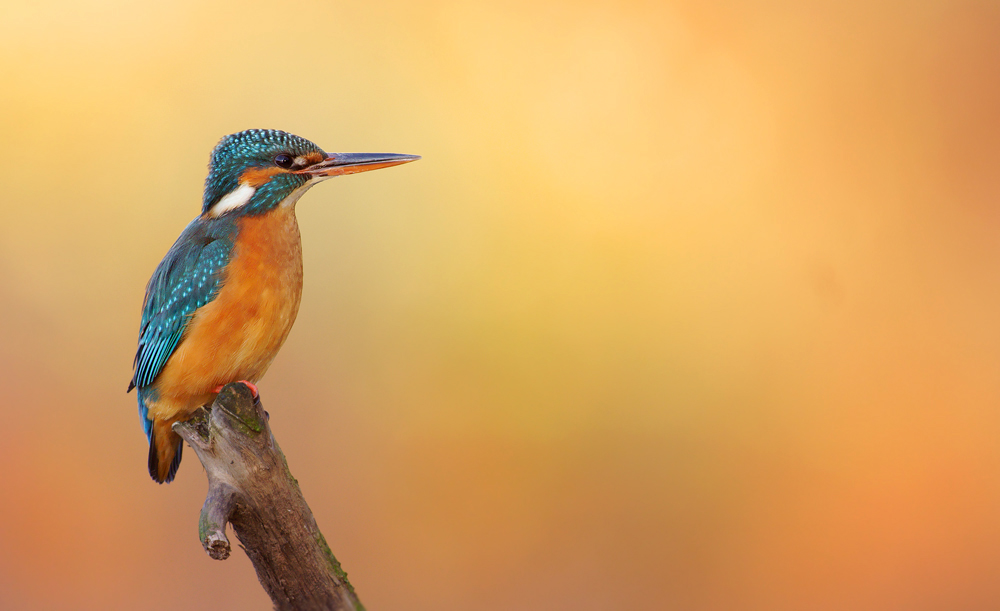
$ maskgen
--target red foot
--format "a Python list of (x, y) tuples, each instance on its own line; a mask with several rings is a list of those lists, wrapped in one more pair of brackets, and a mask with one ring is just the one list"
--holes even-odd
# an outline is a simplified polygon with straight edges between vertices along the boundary
[[(236, 382), (246, 385), (251, 391), (254, 399), (259, 399), (259, 392), (256, 385), (246, 380), (240, 380)], [(219, 393), (225, 385), (220, 385), (213, 389), (213, 393)]]

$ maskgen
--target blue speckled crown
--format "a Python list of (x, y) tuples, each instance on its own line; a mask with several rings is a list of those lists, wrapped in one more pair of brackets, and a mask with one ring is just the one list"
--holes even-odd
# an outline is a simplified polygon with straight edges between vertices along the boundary
[(269, 165), (277, 154), (284, 153), (294, 157), (312, 152), (326, 153), (311, 141), (280, 130), (250, 129), (223, 137), (211, 154), (208, 176), (206, 180), (202, 212), (206, 212), (220, 199), (237, 187), (240, 174), (248, 167)]

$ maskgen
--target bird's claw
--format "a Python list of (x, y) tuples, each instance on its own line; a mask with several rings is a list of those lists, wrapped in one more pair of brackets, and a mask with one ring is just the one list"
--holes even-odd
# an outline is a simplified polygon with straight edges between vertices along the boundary
[[(247, 386), (251, 391), (253, 398), (255, 401), (259, 399), (259, 393), (258, 389), (256, 385), (246, 380), (240, 380), (236, 383), (241, 383)], [(225, 385), (220, 384), (212, 390), (216, 395), (222, 390)]]

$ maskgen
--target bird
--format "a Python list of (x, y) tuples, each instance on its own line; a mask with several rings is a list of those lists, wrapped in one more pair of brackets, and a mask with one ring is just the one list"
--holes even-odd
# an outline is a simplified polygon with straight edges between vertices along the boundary
[(138, 412), (149, 444), (148, 471), (154, 481), (167, 484), (174, 479), (182, 457), (182, 440), (171, 428), (175, 422), (187, 420), (197, 408), (210, 403), (226, 383), (245, 381), (257, 397), (256, 383), (263, 377), (290, 332), (300, 306), (303, 278), (301, 240), (294, 209), (299, 199), (312, 186), (329, 178), (395, 166), (421, 159), (416, 155), (369, 153), (327, 153), (309, 140), (280, 130), (250, 129), (223, 137), (211, 153), (200, 215), (188, 224), (153, 272), (145, 291), (132, 378), (127, 393), (137, 388)]

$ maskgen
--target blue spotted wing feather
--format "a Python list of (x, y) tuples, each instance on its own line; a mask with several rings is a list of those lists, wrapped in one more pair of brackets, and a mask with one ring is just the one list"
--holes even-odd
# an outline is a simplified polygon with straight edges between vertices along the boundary
[(225, 219), (206, 219), (201, 217), (194, 220), (184, 231), (155, 270), (147, 286), (142, 312), (137, 352), (134, 363), (134, 374), (128, 390), (138, 386), (140, 390), (139, 409), (148, 436), (150, 431), (141, 391), (153, 382), (183, 338), (184, 332), (192, 316), (197, 310), (213, 300), (222, 286), (225, 269), (231, 257), (236, 230), (234, 223)]

